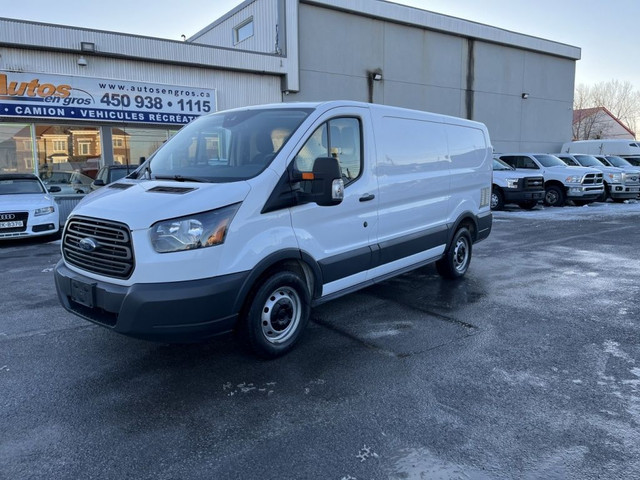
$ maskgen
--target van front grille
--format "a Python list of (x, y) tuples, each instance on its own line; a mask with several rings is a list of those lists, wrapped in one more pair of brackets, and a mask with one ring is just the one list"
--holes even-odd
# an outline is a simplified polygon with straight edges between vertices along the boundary
[(73, 217), (67, 224), (64, 232), (62, 244), (63, 256), (68, 263), (86, 271), (115, 278), (125, 279), (130, 277), (135, 266), (130, 232), (127, 226), (123, 224), (99, 219), (84, 217)]

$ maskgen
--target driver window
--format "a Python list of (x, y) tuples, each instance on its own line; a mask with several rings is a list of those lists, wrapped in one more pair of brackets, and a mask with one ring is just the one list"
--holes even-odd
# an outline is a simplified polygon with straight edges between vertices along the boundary
[(320, 126), (311, 136), (294, 159), (295, 167), (301, 172), (308, 172), (312, 171), (315, 158), (331, 156), (338, 159), (345, 184), (347, 184), (355, 179), (360, 175), (362, 162), (361, 143), (361, 132), (360, 123), (357, 118), (337, 118), (329, 121)]
[(326, 141), (327, 137), (327, 122), (314, 131), (314, 132), (304, 145), (294, 160), (296, 168), (301, 172), (311, 172), (312, 170), (315, 159), (319, 157), (328, 157), (328, 146)]

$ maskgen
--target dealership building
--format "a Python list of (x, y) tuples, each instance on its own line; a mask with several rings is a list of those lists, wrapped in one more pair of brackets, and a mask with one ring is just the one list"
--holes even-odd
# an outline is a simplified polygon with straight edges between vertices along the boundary
[(576, 61), (580, 58), (580, 48), (381, 0), (249, 0), (183, 41), (0, 18), (0, 172), (35, 172), (42, 175), (54, 170), (79, 170), (92, 175), (100, 165), (112, 163), (136, 163), (148, 156), (181, 127), (198, 116), (224, 109), (266, 103), (346, 99), (419, 109), (482, 121), (488, 126), (495, 151), (556, 151), (571, 138), (572, 109)]

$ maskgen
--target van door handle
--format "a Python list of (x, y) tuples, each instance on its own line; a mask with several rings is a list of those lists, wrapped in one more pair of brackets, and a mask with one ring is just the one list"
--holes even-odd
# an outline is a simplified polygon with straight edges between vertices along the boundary
[(359, 198), (360, 203), (361, 202), (364, 202), (372, 200), (376, 197), (375, 196), (374, 194), (367, 194)]

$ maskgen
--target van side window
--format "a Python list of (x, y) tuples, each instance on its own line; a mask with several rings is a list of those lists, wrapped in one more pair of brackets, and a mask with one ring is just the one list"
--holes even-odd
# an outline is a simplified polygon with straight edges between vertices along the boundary
[(332, 119), (319, 127), (310, 137), (294, 159), (295, 167), (302, 172), (310, 172), (313, 168), (313, 163), (316, 158), (331, 156), (338, 158), (345, 184), (349, 183), (359, 177), (362, 166), (361, 133), (361, 128), (359, 120), (355, 118), (346, 117)]

